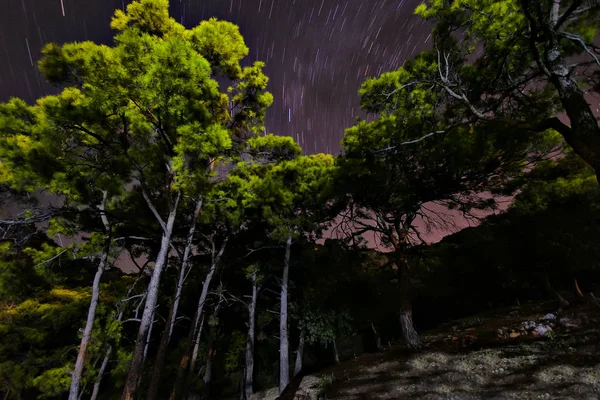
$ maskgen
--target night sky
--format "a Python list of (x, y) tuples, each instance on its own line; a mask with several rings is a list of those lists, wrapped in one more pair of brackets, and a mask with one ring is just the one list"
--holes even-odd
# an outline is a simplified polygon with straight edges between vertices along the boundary
[[(266, 127), (268, 132), (293, 136), (308, 153), (321, 152), (338, 153), (344, 129), (352, 125), (359, 112), (358, 88), (365, 79), (396, 68), (428, 46), (430, 28), (412, 13), (421, 0), (171, 0), (171, 15), (187, 27), (196, 26), (201, 20), (216, 17), (238, 24), (250, 50), (247, 64), (259, 59), (267, 63), (266, 72), (270, 79), (269, 89), (276, 99), (268, 112)], [(107, 44), (111, 43), (113, 33), (108, 25), (115, 8), (124, 8), (128, 1), (116, 0), (4, 0), (0, 17), (0, 102), (16, 96), (31, 102), (41, 96), (53, 93), (57, 90), (46, 84), (36, 67), (42, 45), (49, 42), (61, 43), (88, 40)]]

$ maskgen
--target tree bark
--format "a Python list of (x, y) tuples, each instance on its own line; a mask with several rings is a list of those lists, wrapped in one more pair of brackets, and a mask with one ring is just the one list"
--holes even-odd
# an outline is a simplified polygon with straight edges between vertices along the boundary
[(69, 393), (69, 400), (78, 400), (80, 395), (79, 390), (88, 346), (92, 336), (93, 326), (95, 318), (95, 314), (99, 300), (100, 288), (100, 281), (107, 264), (111, 242), (111, 226), (105, 214), (105, 206), (107, 195), (104, 191), (102, 203), (98, 207), (101, 214), (101, 219), (106, 233), (105, 240), (101, 257), (92, 285), (92, 291), (85, 328), (84, 329), (71, 381)]
[(302, 329), (300, 334), (298, 348), (296, 354), (296, 358), (294, 372), (294, 377), (298, 376), (302, 370), (303, 366), (303, 353), (305, 341), (305, 334), (303, 329)]
[(148, 333), (145, 342), (143, 357), (142, 362), (142, 370), (144, 369), (144, 365), (147, 357), (147, 354), (149, 346), (151, 339), (152, 329), (154, 325), (154, 314), (152, 314), (152, 316), (149, 329), (148, 328)]
[(374, 334), (375, 340), (375, 344), (377, 351), (381, 351), (382, 349), (381, 338), (376, 330), (374, 325), (372, 321), (371, 323), (371, 327)]
[(339, 359), (339, 355), (335, 338), (332, 340), (332, 344), (334, 355), (334, 360), (336, 364), (339, 364), (340, 360)]
[(208, 295), (209, 287), (213, 276), (224, 252), (228, 239), (226, 237), (217, 255), (215, 257), (213, 249), (213, 259), (208, 273), (204, 281), (201, 294), (196, 311), (188, 336), (185, 349), (181, 359), (175, 384), (174, 389), (171, 394), (170, 400), (174, 400), (182, 398), (184, 388), (188, 373), (195, 334), (204, 309), (205, 302)]
[(248, 331), (246, 344), (245, 365), (245, 375), (244, 390), (246, 399), (250, 399), (253, 393), (254, 358), (255, 334), (255, 317), (258, 293), (257, 280), (257, 273), (256, 268), (253, 269), (251, 278), (252, 286), (252, 292), (251, 301), (248, 305)]
[(90, 400), (96, 400), (98, 395), (102, 379), (108, 365), (108, 363), (112, 354), (113, 349), (110, 344), (107, 349), (96, 380), (94, 384), (93, 391)]
[[(171, 207), (166, 224), (159, 220), (163, 226), (161, 245), (155, 264), (147, 291), (146, 301), (137, 336), (130, 366), (121, 399), (124, 400), (130, 400), (135, 399), (139, 386), (142, 374), (142, 366), (146, 341), (153, 318), (154, 312), (158, 298), (158, 293), (161, 275), (165, 265), (170, 247), (172, 234), (179, 201), (181, 193), (178, 191), (177, 198)], [(148, 204), (153, 211), (157, 211), (156, 210), (148, 199)]]
[(195, 371), (196, 363), (198, 358), (200, 342), (201, 342), (202, 332), (204, 324), (205, 314), (203, 313), (199, 323), (194, 330), (194, 345), (191, 357), (190, 364), (190, 371)]
[[(110, 360), (110, 355), (111, 357), (113, 349), (112, 345), (109, 345), (105, 354), (105, 356), (93, 388), (93, 392), (90, 400), (96, 400), (98, 395), (103, 376)], [(127, 293), (126, 298), (117, 304), (121, 304), (121, 302), (129, 300), (129, 296), (130, 296), (133, 290), (140, 279), (142, 271), (140, 271), (140, 275), (129, 289)], [(121, 322), (124, 314), (124, 309), (120, 308), (119, 312), (116, 317), (116, 321)]]
[[(570, 130), (566, 131), (560, 132), (568, 143), (580, 157), (582, 157), (595, 171), (598, 177), (600, 173), (600, 128), (591, 108), (582, 91), (574, 80), (569, 75), (569, 69), (558, 47), (549, 51), (548, 62), (551, 66), (550, 83), (556, 88), (563, 107), (570, 120), (571, 126)], [(557, 43), (559, 38), (555, 38)]]
[(214, 350), (211, 345), (211, 347), (209, 347), (207, 356), (205, 372), (203, 379), (203, 380), (208, 391), (208, 387), (212, 379), (212, 361), (214, 354)]
[(417, 350), (421, 348), (421, 342), (419, 336), (414, 327), (412, 313), (412, 300), (410, 276), (408, 265), (404, 260), (398, 260), (398, 269), (400, 288), (400, 320), (403, 337), (405, 340), (408, 347), (413, 350)]
[(188, 233), (180, 268), (179, 275), (174, 298), (169, 311), (165, 328), (162, 334), (161, 340), (154, 364), (153, 373), (147, 397), (148, 400), (156, 400), (158, 393), (163, 365), (166, 358), (167, 350), (174, 326), (175, 321), (177, 316), (180, 299), (188, 268), (188, 262), (192, 247), (194, 235), (198, 218), (202, 205), (202, 200), (196, 201), (196, 206)]
[(279, 393), (281, 394), (285, 389), (289, 383), (289, 345), (287, 324), (288, 316), (288, 290), (289, 268), (292, 239), (290, 234), (286, 242), (285, 253), (280, 296), (280, 363), (279, 367), (280, 371), (279, 382)]

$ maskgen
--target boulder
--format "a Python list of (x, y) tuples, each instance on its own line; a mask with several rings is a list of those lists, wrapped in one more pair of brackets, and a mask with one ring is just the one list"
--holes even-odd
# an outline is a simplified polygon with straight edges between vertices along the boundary
[(552, 314), (553, 313), (548, 313), (540, 320), (545, 321), (553, 321), (557, 319), (556, 315)]
[(531, 331), (535, 329), (537, 325), (536, 322), (532, 321), (526, 321), (521, 324), (521, 325), (523, 329), (527, 331)]
[(318, 400), (322, 398), (324, 390), (323, 383), (323, 379), (310, 375), (306, 375), (308, 376), (303, 377), (301, 382), (294, 396), (294, 400)]
[(279, 389), (280, 388), (276, 387), (267, 390), (255, 393), (251, 396), (249, 400), (273, 400), (277, 399), (278, 396), (279, 398)]
[(581, 322), (579, 321), (574, 321), (566, 317), (564, 317), (559, 319), (559, 324), (564, 327), (567, 328), (578, 328), (579, 326), (578, 322)]
[(552, 328), (550, 326), (546, 325), (540, 324), (533, 330), (532, 334), (537, 337), (546, 336), (547, 336), (552, 332)]

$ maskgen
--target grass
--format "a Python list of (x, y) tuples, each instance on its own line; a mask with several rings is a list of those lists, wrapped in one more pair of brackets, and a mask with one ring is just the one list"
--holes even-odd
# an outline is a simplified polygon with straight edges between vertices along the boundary
[[(476, 322), (454, 321), (446, 326), (423, 335), (425, 348), (421, 353), (412, 354), (400, 345), (381, 353), (364, 355), (322, 372), (335, 375), (327, 392), (327, 398), (352, 400), (367, 399), (584, 399), (600, 399), (600, 331), (598, 310), (571, 310), (569, 316), (576, 319), (583, 315), (586, 322), (576, 329), (555, 329), (551, 337), (543, 338), (534, 338), (524, 335), (514, 338), (497, 338), (498, 326), (516, 330), (523, 321), (540, 319), (545, 313), (540, 310), (522, 309), (471, 320)], [(476, 336), (475, 342), (462, 340), (463, 336)]]

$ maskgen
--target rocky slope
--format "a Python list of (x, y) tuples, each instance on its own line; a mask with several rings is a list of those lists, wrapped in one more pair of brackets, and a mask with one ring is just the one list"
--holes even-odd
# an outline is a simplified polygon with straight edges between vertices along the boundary
[(299, 381), (291, 393), (284, 394), (281, 399), (311, 400), (319, 398), (353, 400), (371, 399), (600, 399), (600, 314), (597, 306), (588, 306), (557, 313), (542, 304), (511, 309), (452, 322), (423, 335), (425, 347), (419, 354), (411, 354), (401, 346), (393, 346), (380, 353), (360, 356), (325, 370), (310, 379), (313, 390), (305, 390)]

